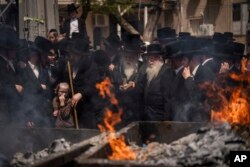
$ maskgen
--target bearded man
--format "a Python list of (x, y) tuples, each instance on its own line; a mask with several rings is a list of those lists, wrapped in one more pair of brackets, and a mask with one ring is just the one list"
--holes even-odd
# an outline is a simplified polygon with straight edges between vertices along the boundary
[(158, 43), (153, 43), (155, 44), (150, 44), (147, 49), (147, 58), (148, 64), (146, 69), (146, 73), (143, 77), (142, 81), (138, 84), (138, 88), (140, 95), (140, 97), (143, 97), (142, 102), (144, 106), (144, 111), (143, 116), (144, 120), (149, 121), (160, 121), (169, 120), (169, 112), (168, 91), (169, 79), (170, 68), (165, 65), (167, 64), (164, 64), (164, 58), (163, 60), (164, 53), (162, 52), (162, 48), (160, 44)]

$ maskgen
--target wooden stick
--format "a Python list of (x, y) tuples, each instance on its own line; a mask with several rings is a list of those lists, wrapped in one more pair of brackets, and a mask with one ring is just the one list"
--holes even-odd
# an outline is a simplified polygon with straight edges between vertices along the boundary
[[(74, 95), (74, 91), (73, 82), (72, 73), (71, 66), (69, 61), (67, 61), (68, 75), (69, 73), (70, 86), (72, 94), (72, 97)], [(77, 114), (76, 107), (74, 106), (73, 110), (74, 108), (74, 117), (76, 129), (79, 129), (79, 126)]]

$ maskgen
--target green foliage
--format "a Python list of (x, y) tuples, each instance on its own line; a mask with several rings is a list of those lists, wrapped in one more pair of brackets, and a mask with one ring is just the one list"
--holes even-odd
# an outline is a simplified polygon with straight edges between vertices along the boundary
[[(135, 6), (135, 0), (90, 0), (90, 10), (96, 13), (108, 14), (119, 15), (120, 13), (118, 9), (118, 7), (120, 7), (121, 11), (127, 10), (127, 12), (133, 12), (132, 8), (131, 8), (134, 4)], [(86, 2), (89, 0), (80, 0), (80, 2), (82, 5), (86, 5)]]

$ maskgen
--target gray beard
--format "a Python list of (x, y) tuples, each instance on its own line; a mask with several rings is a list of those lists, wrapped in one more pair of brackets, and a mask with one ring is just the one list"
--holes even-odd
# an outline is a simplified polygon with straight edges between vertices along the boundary
[(156, 61), (158, 62), (155, 62), (155, 64), (151, 66), (148, 65), (147, 70), (146, 68), (147, 79), (148, 83), (150, 83), (152, 79), (153, 79), (158, 76), (159, 72), (161, 69), (164, 63), (160, 61)]
[(123, 63), (124, 67), (124, 73), (127, 79), (129, 79), (137, 70), (137, 62), (132, 62), (131, 64), (127, 64), (126, 62)]

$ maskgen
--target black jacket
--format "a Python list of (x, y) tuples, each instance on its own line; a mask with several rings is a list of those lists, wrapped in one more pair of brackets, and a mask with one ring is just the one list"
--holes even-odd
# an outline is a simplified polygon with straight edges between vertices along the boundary
[(18, 76), (15, 71), (13, 71), (6, 61), (1, 57), (0, 58), (0, 125), (6, 125), (6, 123), (13, 123), (10, 121), (14, 121), (14, 118), (17, 118), (17, 115), (16, 115), (19, 111), (19, 101), (20, 103), (21, 96), (17, 91), (15, 87), (15, 84), (21, 84), (21, 83)]
[[(21, 71), (21, 77), (24, 87), (22, 106), (23, 110), (24, 121), (33, 121), (36, 125), (37, 126), (49, 126), (50, 122), (50, 117), (52, 117), (52, 112), (50, 107), (51, 93), (51, 89), (49, 80), (49, 76), (47, 72), (48, 71), (41, 67), (39, 67), (39, 74), (38, 78), (36, 77), (29, 64), (27, 63), (26, 67)], [(46, 90), (42, 89), (41, 83), (42, 84), (46, 85)]]
[(137, 89), (140, 97), (143, 97), (142, 102), (144, 106), (144, 110), (143, 117), (145, 120), (154, 121), (159, 121), (168, 120), (170, 119), (170, 115), (169, 110), (170, 112), (169, 96), (169, 85), (171, 84), (172, 72), (166, 65), (163, 65), (157, 76), (158, 77), (153, 78), (149, 84), (147, 82), (147, 74), (144, 74), (142, 81), (139, 81)]
[[(78, 70), (76, 75), (74, 79), (73, 78), (74, 93), (81, 93), (83, 97), (79, 102), (76, 107), (78, 114), (79, 123), (81, 127), (88, 128), (96, 128), (96, 121), (100, 118), (96, 118), (101, 114), (101, 110), (104, 109), (102, 102), (102, 99), (100, 99), (99, 93), (96, 88), (96, 83), (100, 82), (100, 79), (97, 66), (96, 65), (91, 56), (84, 56), (80, 61), (79, 69)], [(69, 79), (68, 70), (66, 70), (66, 72), (64, 76), (64, 81), (68, 83), (70, 83)]]

